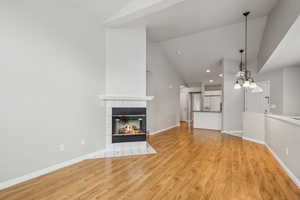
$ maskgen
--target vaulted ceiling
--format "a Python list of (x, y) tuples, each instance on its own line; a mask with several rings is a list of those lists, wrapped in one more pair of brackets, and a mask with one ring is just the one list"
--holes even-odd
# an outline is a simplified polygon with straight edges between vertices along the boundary
[(250, 19), (266, 16), (277, 2), (277, 0), (228, 0), (224, 1), (216, 0), (185, 0), (173, 6), (156, 13), (146, 16), (144, 20), (148, 28), (150, 37), (152, 41), (162, 41), (190, 34), (217, 28), (224, 26), (242, 22), (245, 18), (240, 14), (244, 11), (251, 11)]
[[(88, 12), (93, 14), (101, 20), (105, 20), (121, 9), (133, 0), (83, 0), (71, 0), (71, 1), (74, 5), (79, 7), (87, 11)], [(65, 1), (63, 0), (58, 1), (61, 3)]]
[[(228, 0), (224, 1), (216, 0), (155, 0), (148, 10), (141, 6), (141, 2), (147, 0), (139, 0), (139, 5), (143, 12), (139, 12), (135, 9), (136, 13), (131, 16), (130, 21), (128, 17), (123, 25), (144, 24), (147, 28), (149, 39), (153, 42), (160, 43), (166, 54), (169, 60), (183, 78), (186, 83), (204, 82), (208, 83), (208, 80), (214, 80), (214, 83), (220, 83), (222, 79), (218, 76), (222, 71), (220, 63), (223, 58), (235, 59), (239, 59), (239, 55), (238, 50), (244, 47), (244, 19), (242, 12), (247, 11), (251, 11), (249, 26), (249, 58), (250, 62), (256, 60), (268, 15), (279, 0)], [(205, 72), (208, 67), (212, 71), (209, 73)], [(162, 3), (168, 2), (168, 6)], [(162, 4), (161, 9), (157, 6)], [(134, 4), (136, 0), (131, 0)]]
[[(170, 61), (181, 75), (186, 83), (203, 82), (207, 84), (214, 84), (222, 82), (222, 78), (217, 75), (222, 74), (222, 69), (220, 65), (223, 58), (235, 59), (239, 59), (238, 49), (244, 48), (244, 18), (241, 13), (247, 10), (251, 11), (249, 26), (249, 46), (248, 53), (250, 62), (255, 61), (257, 57), (267, 18), (266, 17), (276, 3), (276, 0), (228, 0), (224, 1), (214, 0), (188, 0), (149, 16), (145, 17), (145, 23), (146, 23), (150, 39), (155, 42), (160, 42), (166, 53)], [(211, 73), (206, 73), (206, 69), (210, 69)], [(208, 82), (213, 79), (213, 83)], [(239, 66), (232, 66), (237, 68)]]
[[(238, 60), (240, 55), (238, 50), (244, 47), (244, 37), (243, 30), (244, 24), (240, 23), (211, 30), (203, 31), (198, 33), (177, 38), (161, 42), (161, 44), (170, 60), (174, 65), (174, 66), (181, 75), (186, 83), (203, 82), (208, 84), (210, 80), (214, 80), (213, 84), (222, 82), (222, 78), (218, 76), (222, 71), (221, 62), (223, 58)], [(266, 22), (266, 17), (258, 18), (249, 22), (249, 43), (248, 50), (250, 62), (254, 62), (256, 59), (263, 34), (264, 27)], [(210, 73), (205, 72), (210, 69)], [(237, 68), (238, 70), (238, 66), (231, 66)]]
[(300, 58), (299, 54), (300, 50), (300, 39), (299, 35), (300, 29), (300, 17), (298, 17), (294, 24), (290, 27), (289, 31), (287, 32), (285, 36), (274, 51), (264, 66), (261, 71), (262, 73), (281, 68), (286, 67), (296, 66), (300, 67)]

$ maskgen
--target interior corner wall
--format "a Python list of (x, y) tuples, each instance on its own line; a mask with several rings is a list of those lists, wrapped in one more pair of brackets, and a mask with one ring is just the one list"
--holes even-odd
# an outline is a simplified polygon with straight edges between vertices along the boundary
[(239, 62), (231, 60), (224, 59), (223, 62), (223, 74), (224, 72), (223, 81), (223, 113), (222, 126), (222, 130), (228, 132), (242, 131), (243, 129), (242, 125), (243, 123), (242, 118), (243, 120), (244, 104), (244, 91), (243, 89), (237, 90), (234, 89), (234, 81), (236, 78), (236, 74), (238, 71)]
[[(83, 12), (78, 8), (62, 2), (58, 5), (51, 1), (30, 1), (25, 3), (14, 1), (0, 1), (0, 50), (1, 54), (0, 65), (0, 145), (0, 182), (2, 182), (31, 173), (74, 158), (103, 149), (105, 145), (105, 109), (101, 105), (97, 95), (105, 93), (105, 32), (95, 17)], [(60, 144), (64, 144), (64, 151), (59, 150)], [(80, 144), (84, 138), (85, 145)]]
[(136, 27), (132, 28), (114, 28), (106, 29), (106, 95), (129, 96), (146, 96), (146, 44), (147, 43), (146, 36), (146, 31), (145, 27)]
[(270, 112), (273, 114), (282, 115), (300, 115), (300, 106), (299, 102), (300, 96), (298, 92), (298, 88), (300, 84), (300, 67), (287, 67), (267, 72), (260, 74), (260, 73), (255, 76), (256, 81), (270, 81), (270, 104), (275, 106), (275, 108), (271, 108)]
[(259, 71), (270, 57), (290, 28), (294, 23), (298, 17), (300, 13), (300, 0), (279, 0), (277, 4), (273, 9), (269, 15), (265, 29), (258, 56), (258, 64)]
[(283, 114), (286, 115), (295, 115), (300, 116), (300, 102), (299, 104), (300, 96), (299, 90), (300, 82), (300, 67), (288, 67), (283, 69)]
[(175, 69), (165, 56), (163, 51), (159, 44), (148, 42), (147, 49), (147, 87), (147, 96), (154, 96), (154, 99), (148, 103), (148, 110), (149, 114), (148, 121), (148, 128), (150, 131), (152, 133), (172, 127), (177, 126), (180, 120), (180, 86), (183, 82), (175, 70)]
[(264, 81), (270, 81), (270, 103), (271, 105), (275, 105), (275, 108), (271, 108), (270, 111), (273, 114), (279, 114), (277, 115), (283, 114), (283, 106), (284, 108), (283, 101), (284, 96), (283, 92), (284, 88), (283, 87), (283, 69), (279, 69), (277, 70), (276, 70), (260, 74), (260, 73), (255, 76), (255, 78), (257, 82)]

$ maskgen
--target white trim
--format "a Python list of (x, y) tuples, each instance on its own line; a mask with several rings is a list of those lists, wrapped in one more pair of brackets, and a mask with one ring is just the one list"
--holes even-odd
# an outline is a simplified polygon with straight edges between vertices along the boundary
[(108, 101), (150, 101), (155, 97), (151, 96), (114, 96), (102, 95), (98, 95), (98, 96), (101, 100)]
[(266, 115), (265, 116), (265, 117), (274, 119), (282, 121), (293, 125), (300, 126), (300, 120), (296, 120), (295, 118), (299, 118), (300, 117), (292, 116), (286, 116), (278, 115), (268, 114)]
[(93, 158), (97, 155), (101, 154), (104, 150), (102, 150), (96, 152), (80, 156), (71, 160), (65, 161), (61, 163), (56, 164), (47, 168), (42, 169), (16, 178), (5, 181), (0, 183), (0, 190), (4, 189), (9, 187), (26, 181), (32, 179), (49, 173), (57, 170), (74, 164), (80, 162), (84, 160)]
[[(277, 155), (271, 148), (270, 146), (263, 141), (261, 141), (246, 137), (242, 137), (243, 141), (244, 140), (246, 140), (251, 141), (256, 143), (265, 145), (269, 151), (270, 151), (273, 156), (278, 162), (286, 172), (291, 179), (296, 185), (299, 189), (300, 187), (300, 181), (293, 173)], [(240, 132), (234, 131), (223, 131), (221, 132), (227, 134), (241, 137), (242, 136), (240, 136), (236, 134)]]
[[(75, 164), (84, 160), (93, 158), (98, 157), (105, 157), (105, 154), (106, 150), (101, 150), (96, 152), (88, 154), (57, 164), (44, 169), (33, 172), (17, 178), (8, 180), (0, 183), (0, 190), (4, 189), (9, 187), (29, 180), (49, 173), (68, 166)], [(249, 138), (245, 137), (241, 137), (245, 140), (248, 140), (256, 143), (263, 144), (264, 144), (278, 162), (287, 173), (292, 180), (296, 185), (299, 189), (300, 187), (300, 181), (289, 169), (284, 163), (270, 147), (269, 145), (265, 144), (265, 142), (256, 140)], [(158, 134), (159, 133), (179, 126), (178, 124), (152, 133), (150, 135)], [(240, 133), (241, 135), (241, 131), (224, 131), (223, 129), (222, 133), (228, 134), (230, 135), (239, 136), (236, 134)]]
[(287, 173), (288, 175), (296, 185), (299, 189), (300, 187), (300, 181), (292, 172), (279, 157), (271, 148), (268, 144), (265, 144), (265, 145), (267, 148), (279, 163), (282, 167)]
[(221, 133), (222, 133), (235, 136), (239, 137), (243, 137), (242, 136), (243, 131), (232, 131), (222, 130)]
[(247, 140), (255, 143), (261, 144), (265, 144), (265, 142), (263, 141), (261, 141), (247, 137), (243, 137), (242, 136), (243, 140)]
[(273, 156), (279, 163), (286, 172), (291, 179), (296, 185), (299, 189), (300, 187), (300, 181), (291, 171), (279, 157), (270, 147), (270, 146), (263, 141), (261, 141), (246, 137), (243, 137), (240, 135), (237, 134), (239, 133), (243, 133), (240, 131), (227, 131), (223, 130), (222, 133), (223, 133), (236, 136), (242, 137), (242, 138), (242, 139), (251, 141), (256, 143), (265, 145), (269, 151), (270, 151)]
[(159, 131), (151, 132), (150, 135), (154, 135), (159, 133), (162, 132), (172, 129), (181, 125), (179, 124), (175, 125), (174, 125), (167, 128), (158, 130)]
[[(144, 143), (146, 144), (143, 146), (131, 146), (131, 148), (128, 146), (124, 148), (122, 148), (122, 146), (114, 148), (107, 149), (101, 153), (97, 155), (94, 156), (94, 158), (105, 158), (120, 157), (129, 156), (140, 155), (155, 154), (157, 153), (155, 149), (148, 143)], [(118, 143), (116, 144), (120, 144), (122, 143)]]

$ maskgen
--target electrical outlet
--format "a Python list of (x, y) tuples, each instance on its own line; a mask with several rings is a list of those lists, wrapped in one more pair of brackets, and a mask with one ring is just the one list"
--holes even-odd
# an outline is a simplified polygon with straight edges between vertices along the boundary
[(286, 149), (286, 155), (290, 154), (289, 153), (289, 149), (287, 147)]
[(81, 141), (81, 145), (85, 145), (85, 140), (83, 138)]
[(64, 144), (60, 144), (59, 146), (59, 150), (62, 151), (66, 150), (65, 149), (65, 148)]

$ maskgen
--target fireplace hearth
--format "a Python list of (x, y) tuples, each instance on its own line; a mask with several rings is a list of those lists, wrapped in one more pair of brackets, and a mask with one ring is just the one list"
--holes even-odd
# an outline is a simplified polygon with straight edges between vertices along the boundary
[(146, 108), (127, 108), (113, 107), (112, 110), (112, 143), (133, 142), (135, 142), (146, 141)]

